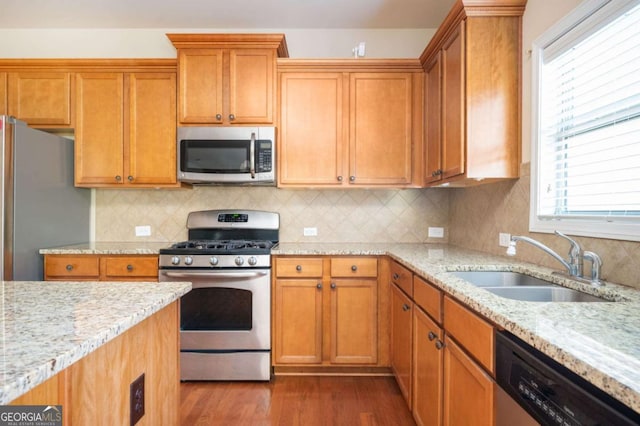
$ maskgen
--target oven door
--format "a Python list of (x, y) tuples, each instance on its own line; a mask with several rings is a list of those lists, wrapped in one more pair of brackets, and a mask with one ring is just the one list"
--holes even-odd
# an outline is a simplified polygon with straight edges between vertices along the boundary
[(181, 350), (223, 351), (244, 350), (270, 350), (270, 269), (252, 269), (250, 270), (214, 270), (200, 271), (160, 270), (159, 281), (192, 281), (192, 290), (181, 298)]

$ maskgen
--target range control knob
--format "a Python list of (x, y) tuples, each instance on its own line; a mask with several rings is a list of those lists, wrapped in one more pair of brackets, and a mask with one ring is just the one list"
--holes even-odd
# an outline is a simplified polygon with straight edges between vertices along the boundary
[(178, 265), (180, 262), (180, 257), (178, 256), (173, 256), (171, 259), (171, 263), (174, 265)]
[(248, 259), (248, 264), (252, 266), (254, 266), (257, 264), (257, 260), (256, 257), (252, 256)]
[(218, 264), (219, 262), (218, 258), (216, 257), (211, 257), (210, 260), (210, 264), (214, 266)]
[(241, 257), (239, 256), (235, 258), (235, 264), (238, 266), (242, 266), (244, 263), (244, 259)]
[(190, 256), (186, 256), (188, 257), (185, 257), (184, 261), (185, 265), (192, 265), (193, 263), (193, 258)]

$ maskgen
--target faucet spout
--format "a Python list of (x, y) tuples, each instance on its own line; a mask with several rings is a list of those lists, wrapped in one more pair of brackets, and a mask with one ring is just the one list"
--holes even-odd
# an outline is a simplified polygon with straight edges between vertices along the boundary
[(540, 249), (553, 257), (557, 260), (566, 268), (568, 273), (572, 276), (573, 269), (571, 265), (567, 262), (559, 255), (554, 251), (545, 245), (531, 238), (524, 236), (511, 236), (511, 240), (509, 248), (507, 251), (507, 254), (512, 256), (516, 254), (515, 251), (515, 246), (517, 241), (522, 241), (534, 246)]

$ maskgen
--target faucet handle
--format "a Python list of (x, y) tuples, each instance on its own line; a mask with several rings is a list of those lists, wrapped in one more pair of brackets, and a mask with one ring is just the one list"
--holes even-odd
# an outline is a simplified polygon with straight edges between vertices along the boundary
[(582, 277), (583, 273), (583, 250), (579, 243), (572, 238), (563, 233), (556, 230), (554, 233), (558, 236), (562, 237), (570, 242), (571, 246), (569, 253), (569, 264), (571, 265), (571, 269), (570, 274), (575, 276)]

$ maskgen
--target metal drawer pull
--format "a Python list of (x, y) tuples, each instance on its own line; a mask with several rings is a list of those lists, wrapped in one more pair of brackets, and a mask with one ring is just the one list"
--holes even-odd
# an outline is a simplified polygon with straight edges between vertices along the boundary
[(300, 272), (301, 270), (302, 272), (302, 267), (301, 265), (297, 265), (296, 267), (296, 271)]
[(397, 280), (401, 277), (400, 276), (398, 273), (394, 273), (393, 275), (393, 279), (396, 280)]
[(132, 266), (134, 265), (128, 264), (126, 268), (127, 268), (128, 271), (133, 271), (134, 267)]
[(354, 182), (356, 179), (356, 177), (354, 176), (350, 176), (349, 178), (350, 182)]
[(358, 268), (357, 269), (357, 265), (352, 265), (351, 268), (352, 271), (355, 272), (356, 272)]
[(431, 331), (430, 330), (428, 334), (428, 338), (431, 342), (432, 341), (437, 337), (435, 333)]
[(73, 265), (69, 264), (66, 265), (66, 270), (68, 271), (72, 271), (73, 269)]
[(319, 289), (322, 289), (322, 283), (317, 283), (316, 287)]
[(216, 114), (215, 118), (217, 119), (215, 120), (220, 120), (222, 119), (222, 115), (220, 114)]
[(115, 178), (115, 180), (119, 182), (122, 179), (120, 175), (116, 175)]
[(130, 175), (131, 176), (127, 176), (129, 177), (127, 178), (129, 182), (132, 182), (134, 179), (134, 177)]
[(403, 304), (402, 308), (404, 311), (408, 311), (410, 309), (409, 305), (405, 304)]
[(439, 350), (440, 350), (445, 346), (443, 342), (441, 340), (437, 340), (435, 344), (436, 348)]
[(341, 176), (337, 176), (337, 180), (338, 182), (342, 182), (343, 181), (343, 177)]
[(336, 284), (335, 283), (331, 283), (330, 287), (333, 289), (337, 288), (336, 287)]
[(233, 114), (229, 114), (229, 120), (231, 121), (235, 120), (235, 115)]

